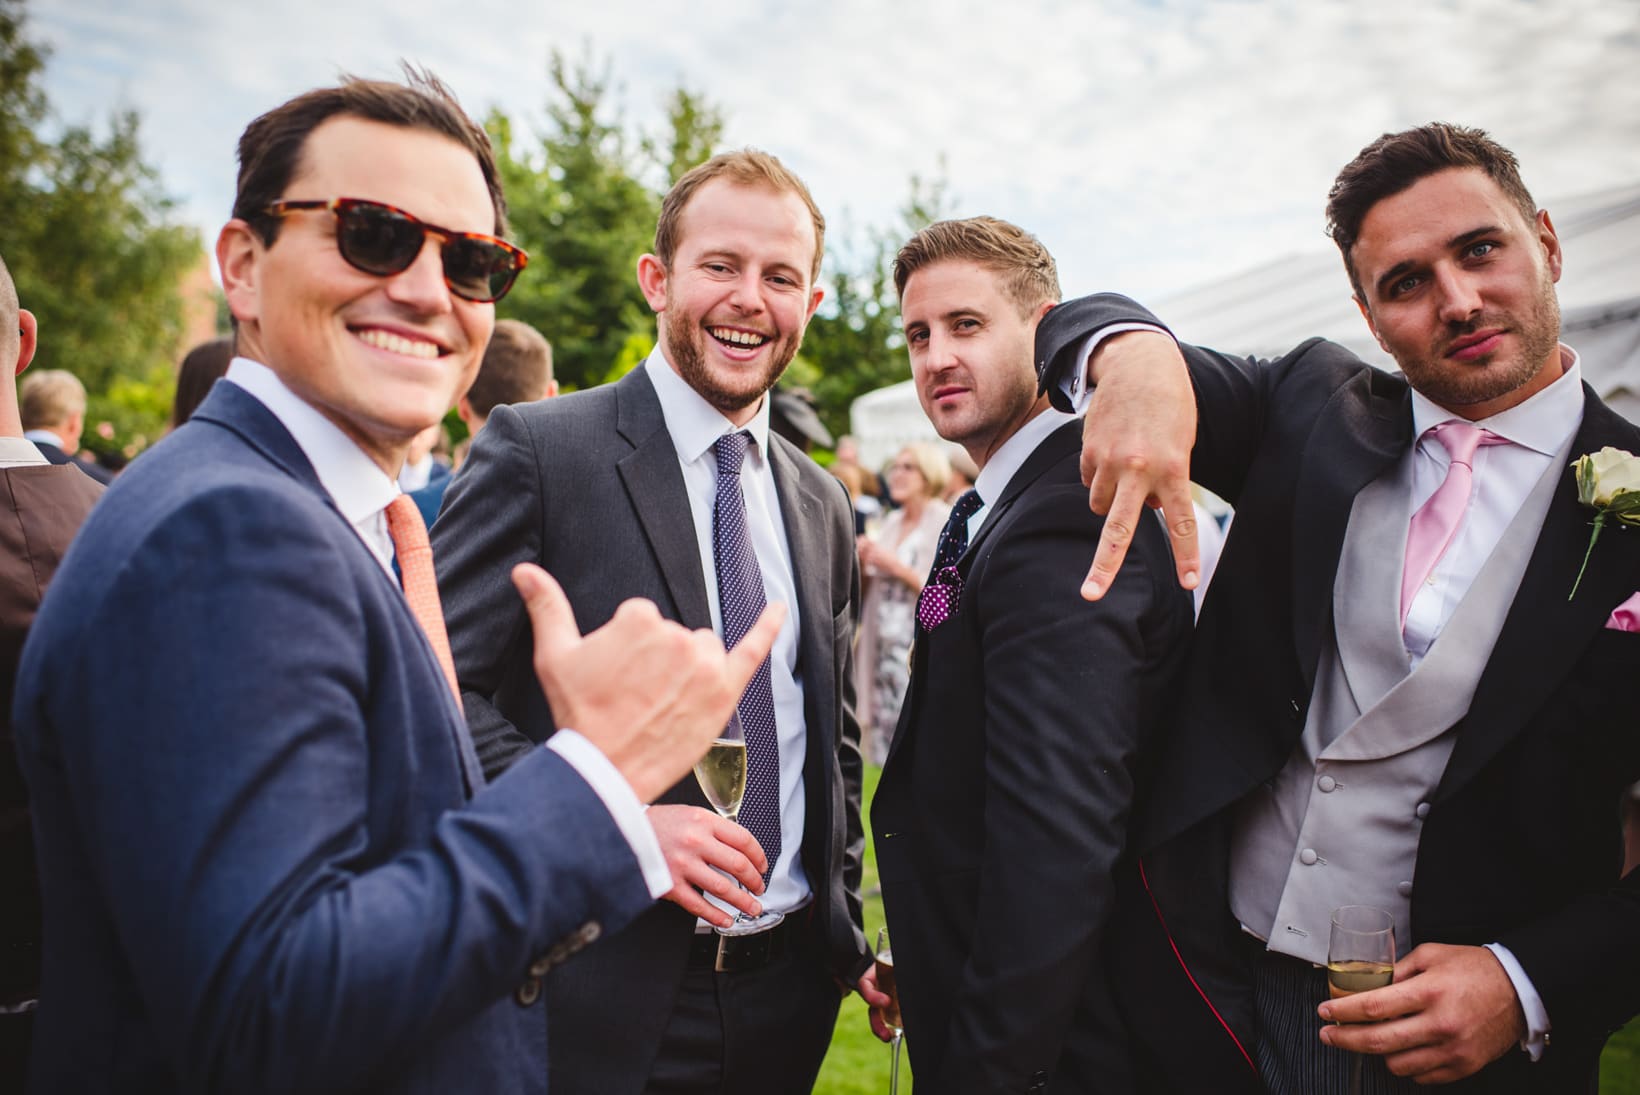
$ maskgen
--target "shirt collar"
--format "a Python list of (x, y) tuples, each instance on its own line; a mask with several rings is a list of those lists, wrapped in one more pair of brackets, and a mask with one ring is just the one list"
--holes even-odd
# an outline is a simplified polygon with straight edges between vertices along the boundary
[(43, 465), (49, 463), (33, 441), (25, 437), (0, 436), (0, 466), (28, 466)]
[(770, 416), (770, 402), (765, 393), (753, 418), (743, 426), (737, 427), (720, 411), (709, 403), (677, 373), (657, 346), (643, 364), (658, 398), (666, 427), (681, 461), (689, 465), (701, 458), (722, 435), (744, 429), (751, 434), (756, 452), (766, 459)]
[[(1579, 357), (1573, 349), (1561, 343), (1559, 348), (1563, 370), (1562, 375), (1541, 391), (1515, 406), (1474, 423), (1513, 443), (1547, 456), (1553, 457), (1580, 424), (1584, 405)], [(1458, 417), (1413, 389), (1412, 395), (1415, 437), (1421, 441), (1430, 428)]]
[(234, 358), (225, 377), (262, 402), (292, 436), (313, 467), (321, 483), (348, 522), (357, 525), (384, 509), (400, 491), (395, 481), (386, 475), (361, 448), (319, 411), (289, 389), (271, 368), (243, 356)]
[(58, 449), (63, 449), (63, 440), (52, 432), (44, 429), (25, 430), (23, 437), (30, 442), (36, 444), (46, 444)]
[(1004, 442), (980, 471), (974, 486), (987, 507), (996, 502), (1007, 485), (1029, 456), (1049, 435), (1066, 423), (1075, 420), (1075, 416), (1049, 408), (1029, 420)]

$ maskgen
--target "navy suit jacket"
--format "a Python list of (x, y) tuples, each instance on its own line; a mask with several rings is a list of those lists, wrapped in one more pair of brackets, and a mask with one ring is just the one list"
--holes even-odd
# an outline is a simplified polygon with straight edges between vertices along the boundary
[(108, 470), (95, 463), (69, 454), (60, 447), (46, 442), (36, 441), (36, 446), (50, 464), (59, 466), (66, 465), (73, 465), (101, 484), (106, 485), (112, 482), (113, 476)]
[(461, 738), (464, 723), (430, 648), (399, 591), (332, 503), (294, 439), (262, 404), (232, 383), (217, 385), (194, 418), (133, 465), (108, 492), (61, 565), (24, 652), (15, 712), (20, 754), (34, 804), (47, 929), (32, 1078), (37, 1092), (371, 1092), (542, 1091), (546, 1072), (540, 976), (570, 952), (651, 904), (632, 852), (590, 787), (554, 752), (537, 749), (487, 788)]
[[(1410, 392), (1404, 377), (1369, 367), (1341, 346), (1315, 338), (1273, 362), (1237, 358), (1183, 345), (1200, 414), (1191, 477), (1237, 505), (1236, 518), (1205, 601), (1178, 709), (1156, 757), (1155, 781), (1141, 802), (1132, 838), (1144, 869), (1132, 875), (1112, 959), (1130, 991), (1123, 996), (1142, 1056), (1159, 1073), (1156, 1090), (1229, 1092), (1250, 1081), (1252, 1004), (1238, 931), (1227, 904), (1227, 833), (1238, 801), (1279, 772), (1302, 732), (1321, 651), (1333, 626), (1334, 579), (1355, 494), (1402, 459), (1413, 443)], [(1512, 1050), (1453, 1091), (1553, 1095), (1594, 1090), (1600, 1049), (1609, 1033), (1640, 1011), (1640, 870), (1622, 878), (1621, 805), (1626, 788), (1640, 777), (1640, 734), (1626, 688), (1640, 670), (1640, 635), (1603, 628), (1611, 611), (1640, 587), (1640, 535), (1602, 535), (1575, 597), (1567, 598), (1587, 547), (1592, 511), (1580, 505), (1569, 468), (1558, 485), (1524, 575), (1481, 679), (1421, 831), (1411, 899), (1411, 938), (1402, 945), (1502, 943), (1514, 953), (1547, 1006), (1553, 1043), (1537, 1065)], [(1149, 312), (1118, 296), (1100, 296), (1063, 304), (1043, 319), (1037, 341), (1039, 369), (1050, 386), (1064, 375), (1086, 333), (1119, 322), (1156, 322)], [(1585, 407), (1572, 452), (1581, 455), (1609, 445), (1640, 453), (1640, 429), (1618, 417), (1585, 386)]]
[(1116, 1094), (1135, 1090), (1127, 1049), (1100, 950), (1113, 905), (1113, 873), (1123, 851), (1142, 744), (1155, 727), (1184, 657), (1192, 626), (1192, 597), (1178, 587), (1164, 529), (1158, 520), (1141, 521), (1117, 582), (1103, 601), (1087, 603), (1075, 588), (1101, 530), (1079, 476), (1080, 423), (1072, 421), (1043, 439), (995, 501), (957, 566), (965, 579), (954, 616), (915, 642), (912, 680), (870, 813), (908, 1045), (919, 1083), (941, 1093), (1055, 1092)]

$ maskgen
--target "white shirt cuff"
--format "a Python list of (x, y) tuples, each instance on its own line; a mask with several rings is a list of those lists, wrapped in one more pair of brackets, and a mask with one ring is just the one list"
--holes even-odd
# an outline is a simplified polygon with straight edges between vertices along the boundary
[(1509, 978), (1521, 1004), (1527, 1023), (1527, 1036), (1521, 1041), (1520, 1046), (1534, 1062), (1539, 1060), (1548, 1044), (1548, 1035), (1551, 1029), (1549, 1018), (1542, 1000), (1523, 968), (1513, 954), (1501, 944), (1492, 943), (1485, 946), (1498, 960)]
[(546, 746), (561, 756), (589, 785), (601, 800), (637, 858), (646, 885), (652, 897), (658, 900), (673, 888), (672, 878), (653, 828), (645, 816), (645, 809), (625, 779), (606, 756), (586, 738), (573, 730), (560, 729), (548, 739)]
[(1077, 367), (1061, 383), (1060, 387), (1069, 402), (1072, 414), (1081, 415), (1085, 413), (1093, 392), (1094, 384), (1089, 369), (1090, 359), (1101, 342), (1116, 335), (1133, 331), (1149, 331), (1166, 335), (1167, 331), (1154, 325), (1134, 322), (1113, 324), (1102, 328), (1086, 338), (1078, 354)]

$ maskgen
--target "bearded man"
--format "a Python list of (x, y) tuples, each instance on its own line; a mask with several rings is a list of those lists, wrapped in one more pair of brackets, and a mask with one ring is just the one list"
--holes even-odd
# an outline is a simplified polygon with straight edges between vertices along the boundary
[[(809, 1090), (830, 1040), (840, 999), (870, 963), (861, 928), (861, 765), (850, 681), (858, 583), (851, 508), (843, 487), (770, 429), (768, 391), (792, 359), (823, 293), (816, 286), (825, 223), (803, 183), (772, 156), (747, 149), (715, 157), (685, 174), (665, 197), (652, 252), (638, 261), (639, 284), (660, 321), (658, 345), (643, 364), (617, 383), (534, 404), (496, 408), (449, 492), (434, 535), (441, 590), (466, 711), (485, 771), (498, 773), (554, 733), (556, 722), (531, 671), (532, 641), (506, 577), (517, 562), (538, 562), (560, 579), (583, 627), (608, 618), (626, 597), (647, 596), (670, 618), (736, 642), (749, 605), (780, 601), (791, 610), (766, 667), (740, 700), (750, 770), (739, 824), (714, 814), (693, 777), (672, 788), (648, 812), (672, 871), (674, 888), (654, 910), (565, 966), (547, 985), (553, 1090), (576, 1092)], [(730, 944), (711, 930), (766, 911), (785, 914), (779, 925)]]

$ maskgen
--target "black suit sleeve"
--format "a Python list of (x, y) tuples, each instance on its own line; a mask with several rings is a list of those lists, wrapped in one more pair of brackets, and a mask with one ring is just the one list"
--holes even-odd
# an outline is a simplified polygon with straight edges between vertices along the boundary
[(1099, 529), (1079, 485), (1063, 484), (1024, 496), (968, 579), (979, 584), (973, 604), (985, 654), (985, 754), (984, 843), (971, 948), (956, 984), (944, 1067), (932, 1090), (969, 1092), (1025, 1090), (1034, 1072), (1052, 1061), (1107, 1061), (1124, 1052), (1102, 987), (1096, 957), (1112, 905), (1113, 869), (1123, 851), (1141, 741), (1183, 656), (1191, 622), (1190, 597), (1176, 588), (1161, 527), (1141, 531), (1107, 597), (1093, 604), (1076, 598), (1074, 584)]
[(466, 462), (450, 486), (432, 537), (441, 600), (468, 724), (486, 779), (494, 779), (534, 745), (498, 708), (494, 697), (509, 669), (509, 656), (521, 642), (527, 651), (534, 645), (523, 603), (512, 583), (511, 572), (519, 562), (540, 562), (544, 522), (541, 459), (521, 418), (510, 406), (497, 406), (473, 444)]
[[(1281, 358), (1268, 361), (1229, 355), (1180, 342), (1195, 393), (1198, 415), (1197, 441), (1192, 454), (1191, 478), (1234, 504), (1265, 434), (1277, 389), (1296, 380), (1337, 387), (1349, 372), (1371, 368), (1357, 361), (1353, 370), (1312, 370), (1308, 377), (1294, 368), (1320, 340), (1310, 340)], [(1148, 323), (1166, 329), (1160, 320), (1140, 305), (1117, 294), (1099, 294), (1059, 304), (1045, 316), (1037, 331), (1036, 356), (1040, 385), (1062, 409), (1070, 410), (1060, 387), (1080, 364), (1079, 355), (1088, 336), (1118, 323)]]

